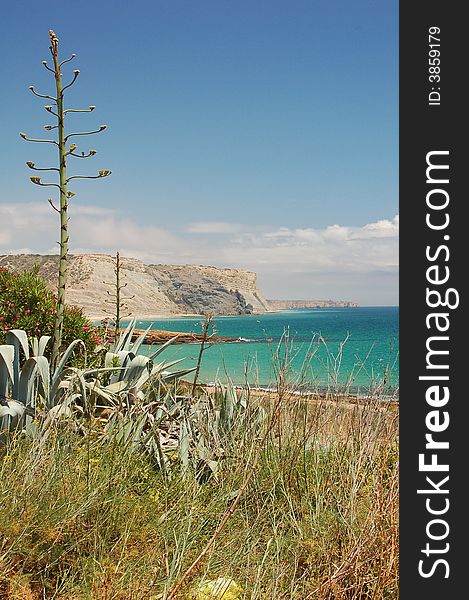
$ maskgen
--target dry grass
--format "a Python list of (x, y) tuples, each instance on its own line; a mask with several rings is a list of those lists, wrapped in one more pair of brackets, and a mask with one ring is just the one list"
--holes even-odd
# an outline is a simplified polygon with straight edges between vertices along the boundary
[[(2, 519), (0, 531), (0, 599), (163, 599), (211, 538), (243, 480), (243, 469), (259, 446), (259, 440), (245, 435), (232, 440), (218, 477), (204, 484), (182, 477), (176, 464), (174, 478), (165, 480), (143, 456), (98, 444), (65, 431), (57, 431), (43, 444), (19, 437), (5, 451), (0, 465), (2, 490)], [(285, 393), (279, 418), (259, 454), (259, 460), (244, 495), (208, 553), (203, 557), (176, 597), (187, 598), (190, 587), (202, 578), (233, 577), (244, 589), (243, 599), (312, 599), (337, 600), (398, 598), (398, 458), (397, 407), (380, 402), (356, 403), (299, 396)], [(269, 395), (253, 399), (271, 407)]]

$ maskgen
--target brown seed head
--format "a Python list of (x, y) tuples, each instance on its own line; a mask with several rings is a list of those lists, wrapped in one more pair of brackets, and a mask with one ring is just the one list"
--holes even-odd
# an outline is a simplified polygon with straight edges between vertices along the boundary
[(58, 54), (58, 43), (59, 41), (54, 31), (53, 30), (49, 30), (49, 34), (51, 42), (53, 52), (56, 57)]

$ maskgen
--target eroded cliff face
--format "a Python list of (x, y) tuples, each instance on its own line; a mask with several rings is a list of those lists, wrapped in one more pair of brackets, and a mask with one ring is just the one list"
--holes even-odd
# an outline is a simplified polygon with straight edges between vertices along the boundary
[(212, 267), (198, 266), (183, 266), (149, 265), (148, 270), (168, 296), (183, 312), (206, 313), (223, 314), (227, 315), (257, 313), (267, 311), (267, 303), (257, 288), (255, 273), (232, 269), (220, 269)]
[[(218, 315), (235, 315), (266, 312), (269, 305), (257, 288), (255, 273), (234, 269), (219, 269), (214, 267), (196, 266), (148, 265), (136, 259), (121, 257), (121, 283), (127, 284), (123, 291), (123, 297), (132, 315), (140, 317), (159, 315), (204, 314), (211, 313)], [(101, 318), (112, 315), (113, 309), (108, 292), (113, 293), (115, 260), (111, 256), (98, 254), (70, 255), (66, 299), (68, 303), (81, 306), (90, 317)], [(39, 275), (47, 281), (51, 289), (55, 292), (58, 268), (58, 257), (49, 255), (0, 255), (0, 265), (17, 272), (30, 269), (37, 264), (39, 268)]]

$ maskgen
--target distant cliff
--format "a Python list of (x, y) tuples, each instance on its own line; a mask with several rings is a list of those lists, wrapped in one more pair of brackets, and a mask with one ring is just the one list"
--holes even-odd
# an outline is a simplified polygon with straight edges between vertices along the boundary
[[(194, 266), (148, 265), (139, 260), (121, 257), (121, 282), (126, 283), (124, 294), (126, 298), (134, 297), (128, 300), (129, 312), (136, 316), (196, 314), (235, 315), (266, 312), (270, 308), (257, 287), (255, 273), (234, 269), (219, 269), (214, 267)], [(105, 301), (109, 299), (108, 291), (113, 292), (112, 286), (115, 281), (114, 261), (111, 256), (99, 254), (70, 255), (66, 297), (67, 303), (81, 306), (92, 318), (102, 318), (112, 315), (112, 306)], [(19, 272), (30, 269), (35, 265), (39, 265), (39, 275), (47, 281), (51, 289), (55, 291), (58, 271), (58, 257), (50, 255), (0, 255), (0, 266)]]
[(350, 301), (322, 300), (267, 300), (270, 309), (275, 310), (291, 309), (312, 308), (351, 307), (356, 307), (359, 305)]

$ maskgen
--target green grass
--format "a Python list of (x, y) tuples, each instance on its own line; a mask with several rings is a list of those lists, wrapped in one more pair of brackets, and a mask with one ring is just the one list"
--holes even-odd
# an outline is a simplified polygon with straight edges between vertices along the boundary
[[(288, 394), (261, 449), (259, 437), (237, 434), (228, 447), (217, 477), (201, 484), (183, 472), (176, 462), (170, 479), (163, 477), (145, 456), (101, 443), (96, 432), (82, 437), (63, 427), (52, 431), (48, 438), (36, 442), (19, 434), (4, 451), (0, 461), (2, 505), (0, 536), (0, 599), (97, 599), (146, 600), (166, 597), (212, 537), (258, 453), (258, 460), (248, 485), (237, 506), (206, 555), (190, 573), (176, 598), (189, 598), (190, 589), (204, 578), (231, 577), (244, 589), (243, 599), (385, 599), (398, 597), (398, 460), (397, 411), (391, 407), (306, 400)], [(256, 398), (267, 406), (273, 405), (268, 399)]]

